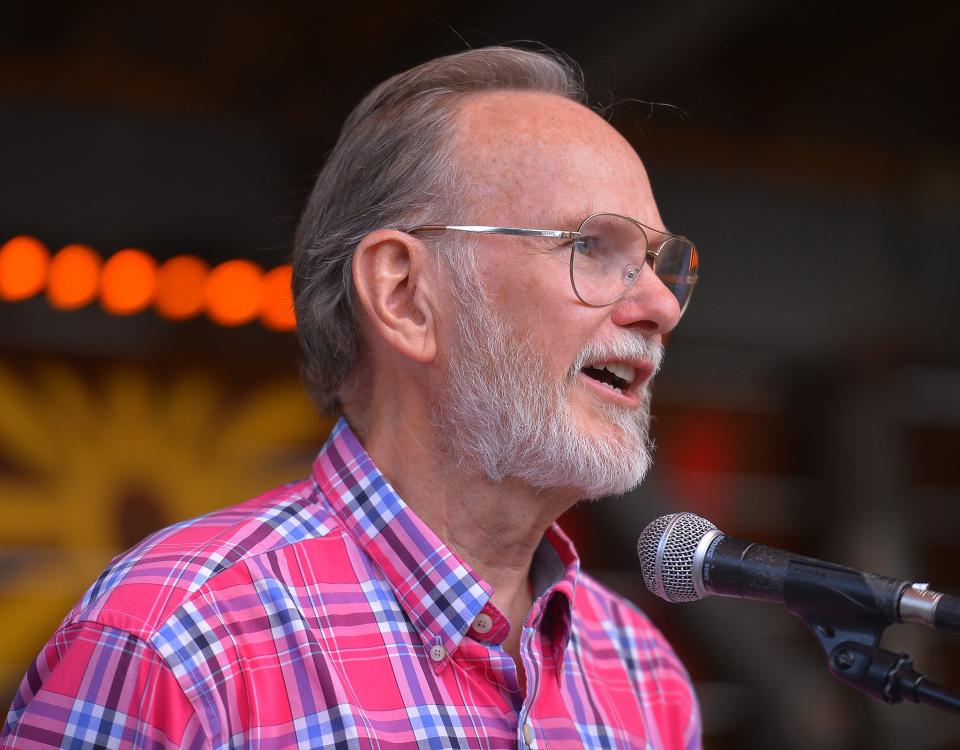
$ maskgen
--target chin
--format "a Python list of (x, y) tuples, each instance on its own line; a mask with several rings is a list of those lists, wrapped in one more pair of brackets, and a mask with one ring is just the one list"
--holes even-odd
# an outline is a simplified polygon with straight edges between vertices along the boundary
[(550, 465), (548, 470), (539, 472), (537, 476), (522, 477), (530, 484), (539, 488), (574, 488), (582, 499), (595, 499), (606, 496), (623, 494), (636, 488), (644, 479), (652, 463), (652, 446), (646, 431), (647, 416), (618, 409), (616, 418), (603, 418), (593, 414), (586, 424), (574, 419), (561, 420), (554, 434), (556, 439), (544, 444), (540, 458)]
[(640, 410), (607, 409), (601, 414), (594, 413), (580, 431), (584, 439), (580, 444), (580, 456), (578, 462), (579, 486), (586, 499), (596, 499), (604, 496), (625, 494), (641, 484), (652, 464), (653, 445), (648, 433), (649, 413), (645, 407)]
[(581, 428), (584, 434), (609, 450), (621, 451), (626, 449), (630, 442), (637, 443), (637, 436), (627, 429), (618, 421), (611, 421), (606, 415), (592, 415), (583, 422)]
[(633, 461), (628, 460), (625, 465), (612, 475), (608, 472), (596, 477), (585, 486), (580, 488), (584, 499), (595, 500), (608, 496), (622, 495), (636, 489), (642, 482), (645, 477), (650, 465), (649, 458), (645, 455), (636, 457)]

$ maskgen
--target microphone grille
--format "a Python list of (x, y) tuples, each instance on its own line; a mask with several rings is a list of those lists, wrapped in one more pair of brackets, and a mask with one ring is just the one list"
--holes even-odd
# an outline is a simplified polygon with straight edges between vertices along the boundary
[(675, 603), (694, 601), (701, 598), (694, 585), (694, 555), (698, 545), (705, 535), (716, 528), (710, 521), (691, 513), (684, 512), (661, 516), (648, 524), (639, 537), (637, 548), (646, 587), (653, 593), (669, 602)]

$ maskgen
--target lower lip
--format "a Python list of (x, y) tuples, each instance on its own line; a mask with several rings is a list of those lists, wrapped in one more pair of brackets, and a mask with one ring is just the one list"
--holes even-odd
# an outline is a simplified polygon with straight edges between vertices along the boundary
[(580, 372), (577, 377), (578, 381), (584, 383), (586, 387), (591, 389), (604, 398), (609, 400), (619, 405), (632, 408), (638, 407), (640, 402), (636, 395), (631, 391), (624, 392), (610, 387)]

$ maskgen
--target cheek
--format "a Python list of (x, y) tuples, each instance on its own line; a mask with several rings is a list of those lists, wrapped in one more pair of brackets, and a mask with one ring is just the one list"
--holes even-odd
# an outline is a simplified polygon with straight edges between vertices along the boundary
[(575, 297), (569, 279), (569, 271), (564, 259), (543, 255), (525, 259), (512, 259), (499, 264), (491, 263), (488, 287), (497, 309), (501, 310), (519, 336), (525, 336), (544, 359), (550, 375), (564, 378), (579, 351), (595, 334), (596, 319), (592, 309), (583, 307)]
[(539, 330), (558, 318), (570, 304), (569, 283), (563, 274), (564, 268), (553, 256), (529, 255), (491, 263), (487, 287), (498, 309), (523, 332), (528, 332), (536, 339)]
[(484, 259), (483, 269), (486, 286), (492, 297), (506, 309), (518, 307), (520, 303), (528, 303), (532, 306), (541, 301), (557, 304), (569, 302), (573, 295), (569, 280), (569, 252), (541, 252), (519, 244), (515, 239), (508, 238), (509, 246), (501, 242), (498, 251), (489, 253)]

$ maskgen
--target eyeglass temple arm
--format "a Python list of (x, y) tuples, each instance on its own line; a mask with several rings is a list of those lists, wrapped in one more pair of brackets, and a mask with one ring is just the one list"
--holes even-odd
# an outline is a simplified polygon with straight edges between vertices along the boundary
[(477, 233), (543, 237), (569, 239), (579, 236), (579, 232), (508, 227), (465, 225), (422, 225), (406, 230), (412, 234), (420, 231), (439, 232), (450, 230)]

